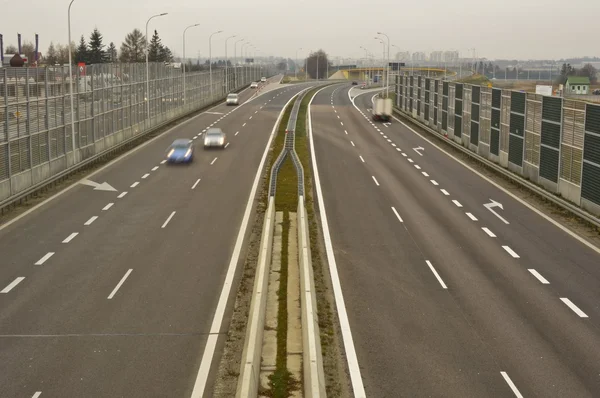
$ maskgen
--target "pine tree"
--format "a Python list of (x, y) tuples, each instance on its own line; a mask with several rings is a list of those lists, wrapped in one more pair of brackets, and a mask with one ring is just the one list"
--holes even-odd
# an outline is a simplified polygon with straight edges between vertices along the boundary
[(162, 47), (160, 52), (159, 59), (162, 62), (173, 62), (173, 55), (171, 51), (168, 47), (169, 46), (166, 46)]
[(46, 64), (50, 65), (54, 65), (57, 63), (58, 57), (58, 51), (55, 46), (53, 42), (51, 42), (47, 51), (46, 57), (45, 58)]
[(148, 58), (148, 62), (157, 62), (161, 61), (162, 51), (163, 53), (163, 47), (157, 31), (155, 30), (149, 45)]
[(130, 33), (126, 35), (125, 41), (121, 45), (119, 58), (121, 62), (128, 63), (132, 63), (141, 62), (145, 60), (146, 38), (139, 29), (135, 29)]
[(87, 64), (89, 61), (88, 48), (83, 35), (82, 35), (80, 39), (80, 42), (75, 52), (75, 61), (76, 63), (80, 63), (82, 62)]
[(118, 59), (117, 54), (117, 50), (113, 42), (111, 42), (107, 50), (107, 58), (110, 63), (114, 63), (117, 62)]
[(99, 64), (105, 62), (106, 58), (106, 54), (104, 50), (103, 36), (96, 27), (91, 34), (90, 37), (88, 55), (87, 61), (92, 64)]

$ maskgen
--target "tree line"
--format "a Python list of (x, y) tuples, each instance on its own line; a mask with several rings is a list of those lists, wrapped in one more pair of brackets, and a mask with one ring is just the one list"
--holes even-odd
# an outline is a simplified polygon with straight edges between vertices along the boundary
[[(113, 41), (106, 46), (102, 35), (96, 27), (90, 35), (89, 39), (86, 43), (85, 36), (81, 36), (78, 44), (71, 43), (71, 52), (75, 63), (95, 64), (120, 62), (127, 63), (145, 62), (145, 54), (147, 43), (145, 35), (137, 28), (127, 34), (118, 51)], [(148, 62), (173, 62), (174, 56), (168, 46), (163, 45), (157, 31), (155, 30), (148, 47)], [(68, 55), (69, 49), (67, 45), (55, 44), (51, 42), (45, 55), (37, 62), (49, 65), (57, 65), (68, 64)], [(35, 46), (27, 41), (22, 44), (22, 52), (29, 60), (30, 65), (35, 59)], [(19, 50), (13, 45), (7, 45), (5, 53), (10, 54), (16, 54)]]
[(561, 68), (560, 75), (558, 79), (558, 83), (565, 84), (569, 76), (575, 76), (588, 77), (591, 84), (596, 84), (598, 80), (598, 70), (591, 64), (586, 64), (581, 68), (578, 69), (573, 67), (570, 63), (564, 63)]

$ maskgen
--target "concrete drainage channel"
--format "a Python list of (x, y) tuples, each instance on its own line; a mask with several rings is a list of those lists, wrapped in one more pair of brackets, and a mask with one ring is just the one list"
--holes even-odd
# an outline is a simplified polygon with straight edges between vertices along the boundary
[[(318, 323), (316, 295), (311, 258), (308, 219), (304, 199), (304, 171), (295, 149), (295, 127), (302, 100), (310, 87), (299, 93), (295, 101), (288, 121), (284, 146), (271, 169), (268, 202), (261, 239), (257, 266), (236, 394), (237, 398), (276, 396), (273, 390), (278, 382), (285, 384), (284, 388), (289, 389), (289, 396), (320, 398), (326, 396), (325, 381)], [(297, 176), (297, 192), (298, 200), (296, 213), (289, 211), (276, 211), (277, 179), (287, 156), (291, 157)], [(281, 382), (282, 377), (288, 381)]]

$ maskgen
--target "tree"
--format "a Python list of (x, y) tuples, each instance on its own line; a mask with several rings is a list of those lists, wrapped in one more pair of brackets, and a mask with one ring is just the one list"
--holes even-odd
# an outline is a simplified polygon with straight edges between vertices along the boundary
[(28, 61), (28, 65), (32, 65), (36, 62), (35, 55), (36, 57), (35, 47), (33, 43), (28, 41), (26, 41), (22, 43), (21, 53), (24, 54)]
[(89, 61), (88, 47), (85, 40), (83, 34), (80, 39), (80, 42), (75, 52), (75, 62), (78, 63), (86, 63), (86, 65)]
[(50, 65), (54, 65), (57, 63), (58, 59), (58, 51), (53, 42), (51, 42), (48, 48), (45, 58), (46, 64)]
[(121, 44), (119, 61), (126, 63), (130, 63), (141, 62), (145, 60), (146, 39), (140, 30), (136, 28), (130, 33), (126, 35), (125, 41)]
[(577, 70), (577, 75), (580, 76), (584, 76), (589, 78), (591, 83), (591, 84), (595, 84), (598, 80), (597, 74), (597, 70), (593, 65), (588, 63), (584, 65), (581, 69)]
[(98, 64), (106, 62), (106, 52), (104, 51), (103, 36), (96, 27), (90, 35), (89, 47), (87, 55), (87, 61), (92, 64)]
[(157, 62), (161, 61), (161, 53), (163, 49), (162, 45), (161, 40), (156, 30), (155, 30), (150, 42), (148, 52), (148, 62)]
[[(65, 46), (59, 44), (58, 46), (57, 44), (57, 63), (61, 65), (68, 65), (69, 59), (69, 54), (68, 56), (69, 48), (67, 45), (63, 45)], [(71, 44), (71, 50), (72, 54), (75, 54), (76, 48), (75, 44), (73, 41)]]
[(173, 62), (173, 55), (171, 51), (168, 47), (169, 46), (165, 46), (160, 49), (159, 57), (159, 61), (164, 62)]
[[(327, 55), (324, 51), (320, 49), (316, 52), (310, 54), (310, 56), (306, 59), (307, 71), (311, 78), (321, 78), (325, 77), (327, 69), (329, 62)], [(318, 71), (318, 77), (317, 74), (317, 69)]]
[(280, 71), (285, 71), (287, 67), (287, 66), (286, 62), (282, 61), (277, 64), (277, 69)]
[(117, 62), (118, 59), (117, 54), (117, 50), (113, 42), (111, 42), (106, 52), (108, 62), (113, 63)]

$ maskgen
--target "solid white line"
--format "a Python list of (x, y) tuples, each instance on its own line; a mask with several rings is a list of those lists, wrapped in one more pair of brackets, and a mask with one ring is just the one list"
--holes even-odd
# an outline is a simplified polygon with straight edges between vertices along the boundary
[(429, 177), (428, 173), (426, 172), (422, 172), (422, 173), (425, 177)]
[(576, 313), (579, 317), (584, 318), (588, 318), (588, 315), (586, 314), (582, 311), (574, 304), (567, 298), (560, 298), (560, 300), (564, 302), (570, 309)]
[(17, 286), (21, 281), (25, 279), (25, 277), (17, 277), (16, 279), (7, 286), (1, 291), (0, 292), (1, 293), (5, 294), (10, 292), (13, 288)]
[(160, 162), (160, 164), (164, 164), (168, 161), (166, 160), (164, 160)]
[(474, 221), (478, 221), (478, 220), (472, 213), (468, 212), (466, 214), (470, 219)]
[(457, 200), (452, 200), (452, 201), (457, 207), (461, 208), (464, 206)]
[(174, 210), (163, 224), (163, 225), (160, 227), (164, 229), (175, 214), (177, 212), (175, 211)]
[(408, 158), (407, 160), (411, 163), (415, 162), (411, 159), (409, 158)]
[(129, 269), (125, 274), (117, 285), (110, 294), (107, 299), (112, 299), (119, 289), (123, 284), (132, 271), (132, 269)]
[(493, 232), (486, 227), (482, 227), (482, 230), (488, 234), (488, 236), (492, 237), (493, 238), (497, 237), (496, 236)]
[(202, 179), (198, 179), (193, 185), (191, 189), (193, 189), (191, 190), (195, 189), (198, 184), (201, 180)]
[(228, 147), (230, 143), (228, 142), (225, 146), (226, 149)]
[(221, 293), (217, 306), (207, 341), (205, 345), (204, 351), (192, 393), (190, 398), (202, 398), (204, 393), (219, 336), (222, 332), (222, 323), (236, 272), (242, 248), (259, 183), (260, 183), (263, 170), (266, 159), (278, 126), (280, 124), (285, 109), (295, 97), (292, 97), (284, 106), (278, 117), (274, 125), (256, 173), (238, 234)]
[(502, 371), (501, 374), (515, 395), (515, 396), (519, 398), (523, 398), (523, 397), (515, 385), (510, 378), (507, 373)]
[(72, 233), (66, 238), (61, 242), (63, 243), (68, 243), (72, 241), (78, 234), (79, 233), (75, 232), (73, 233)]
[(448, 191), (444, 189), (439, 190), (446, 196), (449, 196), (450, 195)]
[(403, 220), (397, 211), (394, 207), (391, 207), (394, 213), (400, 222), (403, 222)]
[(145, 179), (151, 174), (147, 173), (143, 175), (142, 178), (143, 179)]
[(41, 396), (42, 392), (40, 391), (36, 392), (32, 397), (33, 398), (39, 398)]
[(237, 136), (239, 132), (240, 131), (236, 131), (235, 136)]
[(84, 225), (88, 226), (92, 224), (98, 217), (99, 216), (94, 216), (90, 218)]
[(350, 141), (353, 147), (354, 146), (356, 145), (352, 142), (354, 141)]
[(217, 158), (216, 156), (210, 164), (211, 165), (212, 165), (216, 162)]
[(156, 171), (159, 167), (160, 166), (156, 166), (152, 168), (151, 171)]
[(247, 123), (243, 123), (242, 127), (244, 127), (246, 124)]
[(433, 180), (430, 180), (433, 185), (437, 186), (440, 185), (436, 182), (438, 181)]
[(520, 258), (520, 256), (508, 246), (502, 246), (505, 250), (506, 251), (514, 258)]
[[(360, 369), (354, 344), (346, 307), (345, 304), (330, 234), (326, 212), (315, 153), (312, 126), (311, 104), (316, 95), (325, 88), (321, 88), (311, 99), (308, 108), (308, 120), (311, 155), (314, 173), (315, 185), (317, 194), (319, 209), (326, 250), (327, 260), (329, 267), (336, 307), (346, 355), (353, 393), (355, 398), (366, 398), (366, 394), (363, 383)], [(352, 100), (349, 89), (348, 93), (349, 99)]]
[(51, 257), (56, 253), (52, 252), (48, 252), (47, 254), (43, 256), (40, 260), (39, 260), (33, 265), (42, 265)]
[(378, 187), (379, 185), (380, 187), (380, 185), (377, 180), (373, 175), (372, 178)]
[(361, 155), (359, 155), (359, 157), (364, 164), (365, 162), (365, 161)]
[(447, 289), (447, 287), (444, 282), (441, 278), (438, 273), (429, 260), (426, 260), (426, 262), (430, 269), (433, 273), (437, 279), (438, 281), (444, 289)]
[(137, 186), (138, 184), (139, 186), (139, 182), (135, 182), (129, 187), (132, 188), (133, 188)]
[(119, 199), (125, 197), (123, 196), (127, 195), (128, 192), (126, 191), (122, 192), (118, 197)]
[(105, 211), (109, 210), (114, 204), (115, 203), (109, 203), (101, 210)]
[(528, 269), (529, 272), (533, 275), (543, 284), (550, 284), (550, 282), (548, 281), (540, 274), (534, 269)]

